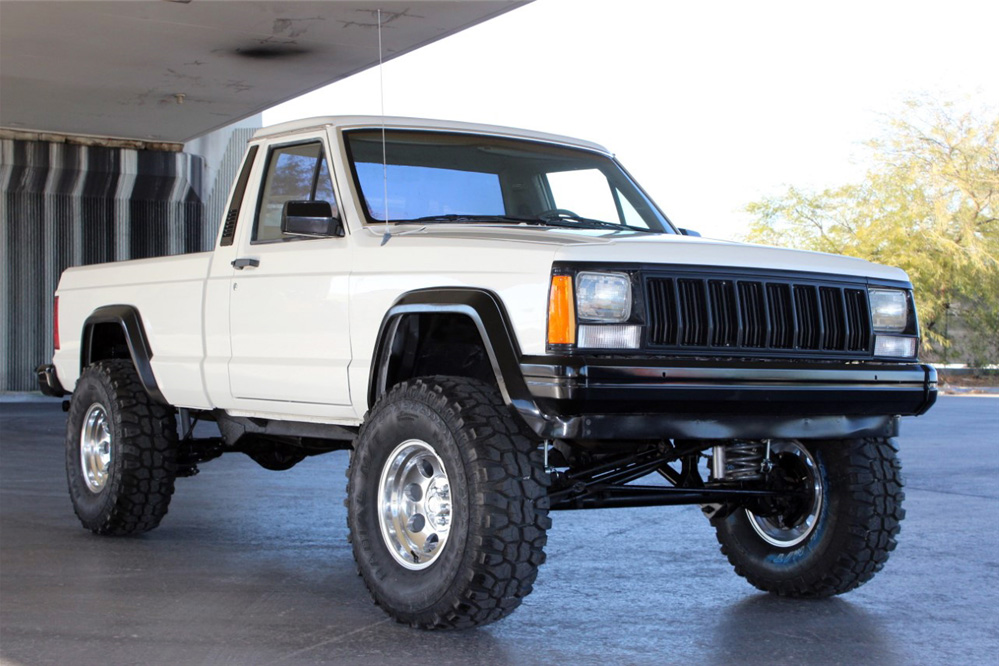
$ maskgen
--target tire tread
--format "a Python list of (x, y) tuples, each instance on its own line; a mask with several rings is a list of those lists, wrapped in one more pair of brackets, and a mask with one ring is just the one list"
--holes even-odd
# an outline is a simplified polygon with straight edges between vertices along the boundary
[(841, 442), (829, 442), (824, 449), (827, 455), (840, 457), (840, 473), (830, 480), (843, 485), (843, 511), (837, 517), (837, 521), (847, 521), (845, 544), (835, 553), (830, 553), (821, 568), (817, 567), (809, 573), (789, 579), (783, 579), (762, 575), (745, 565), (737, 550), (726, 544), (721, 532), (717, 533), (722, 552), (734, 567), (736, 573), (761, 590), (788, 597), (807, 598), (822, 598), (851, 591), (873, 578), (884, 566), (890, 554), (896, 547), (901, 521), (905, 518), (903, 482), (896, 444), (891, 439), (868, 438)]
[[(434, 376), (410, 381), (394, 386), (366, 416), (358, 436), (363, 439), (368, 424), (377, 417), (382, 406), (404, 398), (427, 402), (442, 414), (458, 436), (468, 438), (463, 449), (473, 503), (472, 513), (481, 508), (481, 522), (473, 526), (470, 515), (469, 547), (475, 550), (467, 570), (460, 571), (451, 592), (447, 612), (404, 614), (396, 613), (362, 574), (373, 601), (397, 620), (422, 629), (458, 629), (478, 626), (501, 619), (515, 610), (532, 590), (540, 566), (545, 560), (544, 550), (549, 526), (547, 489), (549, 482), (537, 444), (504, 403), (495, 388), (478, 380), (459, 377)], [(356, 530), (349, 510), (347, 524), (352, 542)], [(352, 477), (348, 469), (348, 498), (354, 493)]]
[[(166, 514), (173, 494), (176, 474), (177, 435), (174, 408), (153, 402), (145, 391), (131, 361), (117, 359), (100, 361), (86, 368), (79, 381), (94, 380), (108, 388), (113, 405), (107, 405), (112, 417), (118, 419), (122, 457), (121, 474), (109, 479), (111, 486), (107, 490), (114, 493), (113, 501), (96, 522), (85, 517), (74, 502), (74, 511), (83, 524), (97, 534), (118, 536), (142, 533), (156, 528)], [(79, 433), (68, 432), (68, 446), (75, 449)]]

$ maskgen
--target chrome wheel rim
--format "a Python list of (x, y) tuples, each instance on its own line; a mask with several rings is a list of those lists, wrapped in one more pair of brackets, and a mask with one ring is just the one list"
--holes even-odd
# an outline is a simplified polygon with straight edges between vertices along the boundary
[(112, 438), (110, 425), (106, 409), (99, 403), (94, 403), (88, 410), (84, 419), (80, 437), (80, 458), (82, 473), (88, 489), (95, 494), (100, 493), (107, 483), (112, 455)]
[(423, 569), (433, 564), (443, 551), (450, 532), (452, 515), (451, 508), (450, 484), (443, 462), (430, 445), (421, 440), (411, 439), (399, 444), (388, 457), (381, 474), (378, 492), (378, 517), (383, 540), (395, 561), (409, 570)]
[(812, 494), (805, 509), (789, 521), (782, 516), (757, 516), (747, 508), (746, 513), (753, 530), (767, 543), (780, 548), (792, 548), (802, 543), (811, 535), (815, 528), (822, 510), (824, 486), (815, 458), (800, 442), (789, 440), (774, 440), (770, 447), (771, 458), (780, 458), (786, 456), (794, 456), (789, 461), (798, 472), (801, 489)]

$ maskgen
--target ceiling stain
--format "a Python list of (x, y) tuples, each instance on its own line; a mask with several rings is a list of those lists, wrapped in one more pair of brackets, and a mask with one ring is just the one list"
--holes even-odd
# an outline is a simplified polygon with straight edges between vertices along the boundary
[(118, 100), (117, 104), (124, 106), (137, 106), (141, 107), (146, 105), (150, 98), (157, 94), (157, 90), (151, 88), (144, 91), (128, 97)]
[(204, 85), (203, 76), (192, 75), (177, 71), (171, 68), (167, 68), (166, 71), (169, 76), (178, 81), (188, 81), (195, 85), (200, 87)]
[(242, 80), (231, 80), (224, 83), (225, 87), (238, 93), (247, 91), (252, 89), (256, 87)]
[(259, 45), (235, 49), (233, 53), (238, 56), (250, 59), (259, 60), (263, 60), (280, 59), (305, 55), (311, 52), (310, 50), (299, 46), (293, 42), (284, 43), (270, 42), (261, 42)]
[(293, 39), (305, 34), (311, 26), (311, 23), (315, 21), (325, 21), (325, 17), (319, 16), (299, 19), (295, 18), (281, 18), (275, 19), (272, 27), (272, 31), (274, 35), (286, 34), (287, 37)]
[[(378, 20), (379, 10), (363, 9), (357, 9), (356, 12), (367, 14), (370, 18), (366, 20), (347, 21), (339, 20), (338, 21), (344, 29), (353, 27), (365, 29), (378, 28), (379, 26)], [(401, 18), (424, 19), (424, 16), (416, 15), (410, 13), (410, 7), (400, 11), (395, 11), (381, 10), (381, 14), (382, 18), (381, 23), (381, 28), (391, 27), (390, 24)]]

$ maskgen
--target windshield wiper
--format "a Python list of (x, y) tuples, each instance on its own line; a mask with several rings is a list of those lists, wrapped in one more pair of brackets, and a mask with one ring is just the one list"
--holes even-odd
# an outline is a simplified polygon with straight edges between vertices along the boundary
[(560, 212), (531, 217), (521, 216), (478, 214), (446, 214), (432, 215), (415, 218), (392, 220), (393, 224), (461, 223), (466, 222), (507, 222), (543, 226), (571, 228), (590, 228), (638, 231), (648, 233), (660, 233), (652, 229), (588, 218)]
[(559, 211), (561, 212), (553, 212), (540, 215), (537, 219), (546, 224), (553, 226), (577, 227), (586, 228), (603, 228), (619, 230), (630, 230), (651, 233), (660, 233), (652, 229), (584, 217)]
[(475, 214), (441, 214), (409, 219), (393, 220), (393, 224), (434, 223), (467, 222), (528, 222), (537, 221), (537, 218), (525, 218), (513, 216), (501, 215)]

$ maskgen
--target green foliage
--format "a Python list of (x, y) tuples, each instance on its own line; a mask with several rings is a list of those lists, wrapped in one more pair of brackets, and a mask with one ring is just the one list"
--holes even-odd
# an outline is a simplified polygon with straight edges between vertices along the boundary
[(914, 286), (924, 339), (924, 352), (935, 358), (959, 358), (977, 364), (999, 362), (999, 136), (999, 115), (994, 111), (959, 111), (955, 105), (920, 100), (908, 102), (901, 116), (890, 121), (883, 136), (870, 142), (871, 166), (863, 182), (812, 193), (792, 187), (783, 194), (750, 204), (746, 209), (756, 217), (747, 237), (754, 242), (848, 255), (905, 269)]

